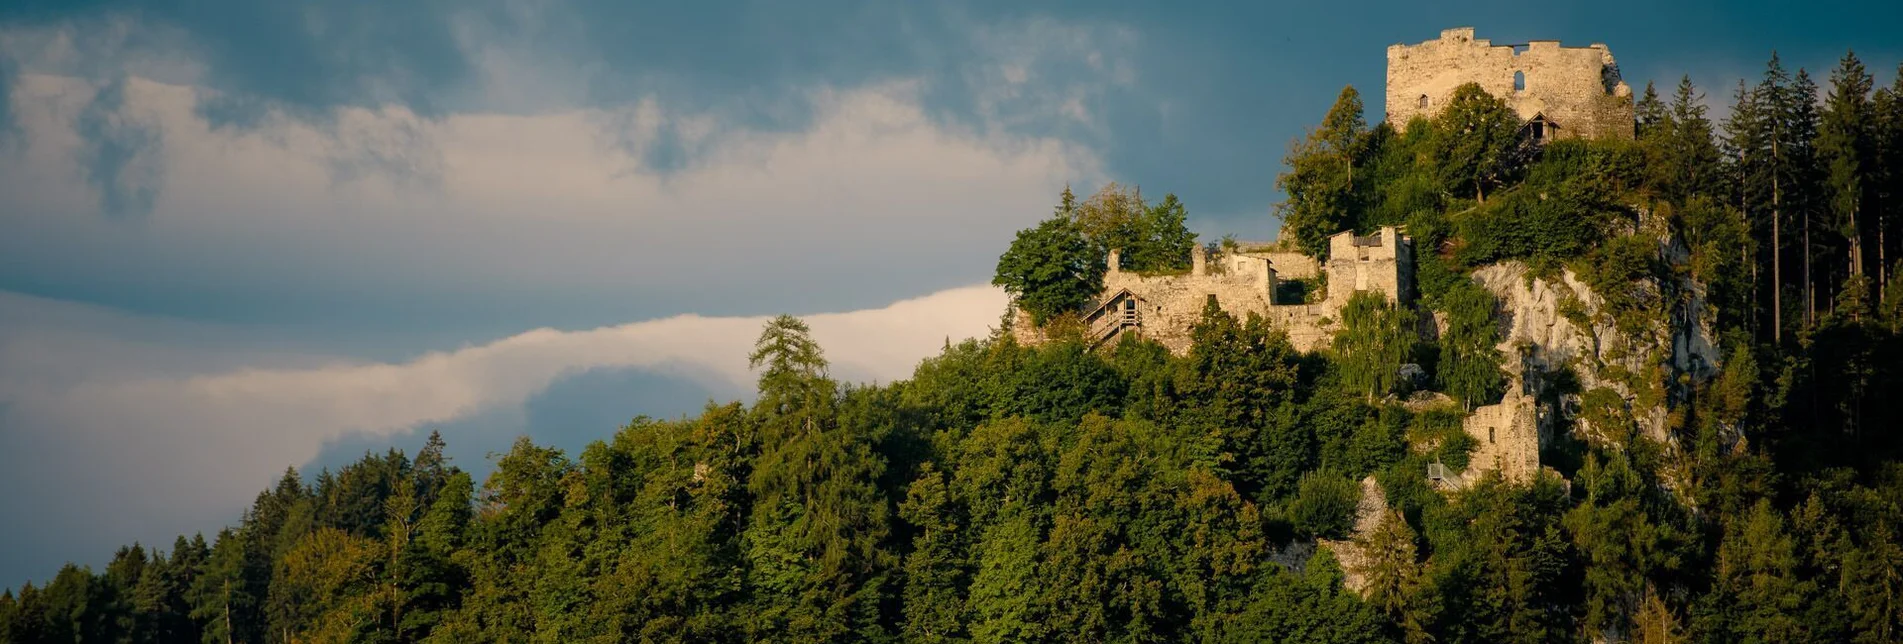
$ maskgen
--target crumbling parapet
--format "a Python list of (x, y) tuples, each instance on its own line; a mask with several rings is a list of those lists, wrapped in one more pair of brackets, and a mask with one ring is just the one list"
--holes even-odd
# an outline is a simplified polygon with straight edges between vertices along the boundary
[(1447, 105), (1457, 87), (1473, 82), (1494, 96), (1503, 99), (1530, 127), (1535, 138), (1634, 138), (1634, 107), (1631, 88), (1624, 82), (1610, 50), (1602, 42), (1586, 47), (1565, 47), (1555, 40), (1536, 40), (1521, 44), (1497, 45), (1486, 39), (1476, 39), (1471, 26), (1443, 30), (1439, 38), (1412, 45), (1394, 44), (1387, 49), (1386, 109), (1388, 122), (1399, 130), (1416, 117), (1432, 118)]
[(1370, 291), (1380, 293), (1390, 300), (1404, 304), (1412, 301), (1411, 285), (1413, 273), (1412, 241), (1393, 226), (1384, 226), (1367, 236), (1359, 236), (1349, 232), (1338, 233), (1330, 238), (1330, 252), (1326, 267), (1329, 283), (1328, 304), (1338, 310), (1355, 292)]
[[(1311, 352), (1331, 342), (1340, 310), (1355, 291), (1371, 291), (1403, 304), (1412, 301), (1413, 257), (1411, 239), (1390, 225), (1364, 237), (1347, 230), (1331, 238), (1332, 256), (1324, 265), (1304, 256), (1281, 253), (1224, 252), (1212, 258), (1202, 246), (1192, 249), (1191, 268), (1186, 274), (1149, 275), (1117, 269), (1121, 251), (1111, 248), (1101, 296), (1081, 313), (1092, 346), (1103, 346), (1133, 330), (1181, 355), (1192, 345), (1190, 332), (1210, 303), (1241, 320), (1259, 314), (1286, 333), (1294, 348)], [(1325, 270), (1331, 296), (1319, 303), (1276, 301), (1276, 286), (1285, 277), (1310, 280)], [(1020, 341), (1037, 335), (1019, 333)]]
[(1530, 482), (1540, 469), (1539, 456), (1541, 444), (1540, 412), (1537, 400), (1525, 391), (1526, 386), (1514, 381), (1500, 403), (1478, 407), (1463, 421), (1463, 429), (1475, 441), (1476, 447), (1470, 455), (1467, 472), (1462, 474), (1462, 480), (1473, 481), (1481, 471), (1497, 471), (1507, 480), (1520, 483)]

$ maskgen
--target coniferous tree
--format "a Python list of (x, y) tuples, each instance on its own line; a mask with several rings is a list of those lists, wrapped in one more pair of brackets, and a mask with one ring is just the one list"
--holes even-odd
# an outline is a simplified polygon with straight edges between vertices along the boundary
[(1653, 83), (1648, 81), (1640, 99), (1635, 104), (1635, 127), (1636, 137), (1640, 140), (1648, 140), (1671, 131), (1670, 114), (1657, 93)]
[(1873, 80), (1853, 53), (1846, 53), (1830, 77), (1830, 85), (1820, 119), (1816, 145), (1818, 159), (1825, 172), (1828, 204), (1826, 215), (1833, 224), (1828, 230), (1842, 237), (1846, 255), (1843, 259), (1846, 275), (1838, 275), (1836, 279), (1865, 274), (1869, 258), (1865, 257), (1866, 234), (1877, 227), (1869, 207), (1874, 156), (1872, 126), (1874, 120), (1869, 98)]
[(1761, 81), (1750, 95), (1751, 101), (1740, 103), (1733, 117), (1733, 145), (1739, 147), (1743, 201), (1761, 205), (1762, 220), (1767, 222), (1771, 242), (1768, 246), (1773, 341), (1780, 344), (1785, 338), (1783, 321), (1788, 307), (1784, 295), (1788, 283), (1784, 268), (1790, 239), (1792, 203), (1790, 196), (1797, 176), (1793, 159), (1796, 138), (1790, 132), (1791, 92), (1789, 76), (1784, 72), (1778, 56), (1774, 51)]
[(888, 509), (874, 483), (884, 472), (885, 462), (858, 428), (838, 424), (836, 387), (826, 375), (827, 363), (804, 322), (784, 314), (767, 323), (748, 361), (761, 372), (755, 422), (761, 427), (762, 445), (747, 485), (755, 504), (743, 541), (749, 567), (747, 580), (753, 600), (747, 635), (762, 639), (834, 639), (849, 636), (868, 637), (881, 631), (877, 613), (892, 560), (886, 545)]
[(1877, 90), (1872, 100), (1873, 121), (1871, 134), (1875, 149), (1873, 175), (1874, 195), (1878, 202), (1875, 209), (1877, 220), (1875, 235), (1876, 240), (1877, 286), (1880, 292), (1885, 291), (1898, 277), (1891, 269), (1899, 257), (1903, 257), (1903, 211), (1903, 64), (1899, 64), (1893, 86)]
[(1713, 138), (1712, 125), (1707, 117), (1703, 99), (1687, 76), (1681, 79), (1670, 108), (1668, 150), (1664, 160), (1666, 168), (1665, 194), (1669, 199), (1681, 203), (1692, 196), (1710, 193), (1717, 185), (1720, 152)]
[(1818, 254), (1828, 254), (1822, 234), (1827, 228), (1827, 205), (1822, 194), (1820, 167), (1817, 162), (1816, 137), (1819, 127), (1817, 89), (1806, 70), (1800, 68), (1793, 79), (1783, 113), (1786, 120), (1785, 132), (1790, 139), (1784, 147), (1790, 151), (1790, 189), (1791, 202), (1802, 224), (1802, 250), (1804, 273), (1804, 306), (1806, 326), (1816, 324), (1819, 300), (1829, 301), (1829, 292), (1819, 287), (1824, 277), (1816, 264)]
[(1363, 106), (1358, 92), (1352, 86), (1344, 88), (1318, 128), (1311, 131), (1303, 141), (1293, 145), (1284, 160), (1289, 169), (1277, 178), (1278, 187), (1287, 195), (1287, 200), (1278, 205), (1278, 213), (1283, 222), (1282, 231), (1305, 253), (1318, 259), (1325, 258), (1328, 236), (1353, 227), (1356, 209), (1354, 181), (1356, 166), (1363, 163), (1367, 130), (1362, 114)]
[(959, 513), (944, 475), (927, 462), (900, 507), (900, 516), (917, 530), (912, 551), (905, 560), (903, 606), (905, 626), (902, 634), (907, 641), (930, 642), (961, 641), (968, 618), (962, 590), (969, 584), (962, 527), (969, 525)]

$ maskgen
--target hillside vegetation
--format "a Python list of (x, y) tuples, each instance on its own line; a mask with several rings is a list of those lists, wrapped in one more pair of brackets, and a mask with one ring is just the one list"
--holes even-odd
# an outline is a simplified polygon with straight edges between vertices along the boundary
[[(1304, 355), (1266, 322), (1206, 309), (1186, 356), (1138, 339), (1095, 353), (1071, 338), (1025, 347), (1006, 332), (947, 346), (902, 382), (872, 386), (836, 382), (802, 322), (785, 316), (768, 323), (751, 358), (760, 375), (755, 403), (710, 404), (698, 418), (634, 421), (575, 455), (519, 440), (481, 484), (446, 459), (435, 435), (412, 458), (394, 451), (308, 478), (290, 470), (232, 528), (157, 548), (126, 546), (100, 571), (69, 565), (48, 583), (0, 593), (0, 642), (740, 642), (744, 641), (1411, 642), (1903, 642), (1903, 419), (1887, 399), (1903, 390), (1903, 84), (1879, 90), (1848, 55), (1823, 90), (1772, 60), (1759, 84), (1737, 88), (1729, 120), (1713, 125), (1689, 80), (1667, 102), (1646, 88), (1635, 141), (1528, 142), (1513, 112), (1477, 88), (1465, 88), (1445, 113), (1401, 130), (1365, 124), (1352, 87), (1286, 161), (1286, 236), (1314, 254), (1334, 231), (1403, 224), (1415, 240), (1421, 301), (1416, 309), (1367, 295), (1349, 302), (1331, 348)], [(1592, 363), (1552, 365), (1553, 389), (1574, 405), (1540, 462), (1557, 472), (1517, 485), (1489, 473), (1452, 492), (1430, 487), (1428, 464), (1464, 468), (1475, 443), (1460, 426), (1470, 407), (1498, 401), (1506, 388), (1499, 288), (1476, 278), (1507, 270), (1527, 282), (1584, 284), (1592, 301), (1560, 302), (1558, 313), (1597, 333)], [(1067, 190), (1052, 218), (1022, 233), (1000, 261), (998, 280), (1043, 322), (1088, 303), (1102, 280), (1104, 248), (1123, 248), (1130, 270), (1180, 271), (1190, 246), (1183, 202), (1115, 187), (1079, 203)], [(1352, 540), (1367, 556), (1357, 593), (1324, 540)], [(1379, 530), (1354, 530), (1367, 477), (1386, 501)], [(1680, 340), (1689, 326), (1715, 341), (1719, 364), (1692, 364)]]

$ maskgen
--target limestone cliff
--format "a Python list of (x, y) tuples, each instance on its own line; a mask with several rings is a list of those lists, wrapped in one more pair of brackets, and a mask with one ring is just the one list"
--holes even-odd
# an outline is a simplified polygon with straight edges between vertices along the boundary
[(1682, 398), (1682, 387), (1712, 375), (1720, 362), (1711, 337), (1700, 286), (1685, 277), (1630, 283), (1637, 301), (1649, 303), (1643, 310), (1616, 312), (1571, 270), (1562, 270), (1554, 277), (1534, 277), (1522, 263), (1510, 262), (1477, 269), (1472, 276), (1500, 298), (1501, 350), (1509, 357), (1504, 363), (1513, 384), (1543, 408), (1538, 415), (1539, 431), (1547, 438), (1560, 418), (1574, 418), (1583, 437), (1603, 440), (1617, 435), (1607, 424), (1630, 421), (1644, 436), (1669, 444), (1668, 426), (1672, 409)]

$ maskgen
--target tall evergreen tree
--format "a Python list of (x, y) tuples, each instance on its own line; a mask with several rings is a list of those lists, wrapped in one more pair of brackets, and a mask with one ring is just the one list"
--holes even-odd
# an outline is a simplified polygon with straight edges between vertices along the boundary
[(1852, 51), (1846, 54), (1832, 73), (1817, 135), (1816, 149), (1826, 177), (1829, 231), (1841, 237), (1846, 256), (1842, 260), (1848, 276), (1864, 275), (1871, 259), (1865, 256), (1866, 234), (1877, 228), (1868, 193), (1875, 188), (1871, 181), (1875, 163), (1873, 125), (1875, 121), (1869, 95), (1874, 81)]
[(1324, 118), (1321, 126), (1309, 132), (1305, 139), (1293, 145), (1284, 160), (1289, 169), (1277, 177), (1277, 185), (1288, 197), (1277, 209), (1283, 225), (1281, 234), (1289, 237), (1304, 253), (1317, 258), (1325, 258), (1328, 236), (1352, 227), (1355, 220), (1355, 167), (1363, 162), (1367, 129), (1362, 115), (1363, 105), (1357, 90), (1345, 86)]
[(1670, 132), (1670, 114), (1657, 92), (1653, 83), (1648, 81), (1640, 99), (1635, 103), (1635, 131), (1638, 139), (1645, 140)]
[(1875, 210), (1877, 214), (1875, 258), (1879, 267), (1877, 288), (1882, 293), (1892, 281), (1899, 279), (1891, 270), (1897, 259), (1903, 256), (1903, 64), (1899, 64), (1892, 86), (1877, 90), (1872, 101), (1872, 136), (1876, 150), (1873, 183), (1878, 204)]
[(1830, 298), (1826, 278), (1816, 265), (1819, 252), (1828, 252), (1823, 234), (1828, 228), (1826, 204), (1822, 194), (1820, 166), (1817, 161), (1816, 140), (1819, 125), (1817, 88), (1806, 70), (1800, 68), (1793, 79), (1783, 114), (1786, 120), (1785, 133), (1790, 139), (1784, 148), (1790, 151), (1790, 201), (1802, 223), (1804, 280), (1804, 312), (1807, 326), (1816, 325), (1819, 300), (1827, 304)]
[(1704, 99), (1687, 76), (1681, 79), (1670, 107), (1668, 145), (1664, 163), (1666, 172), (1665, 193), (1668, 198), (1681, 203), (1694, 195), (1707, 194), (1715, 189), (1720, 160), (1720, 152), (1713, 138), (1712, 124), (1706, 116), (1707, 109), (1703, 103)]
[[(1725, 135), (1724, 144), (1733, 193), (1731, 199), (1745, 220), (1749, 235), (1758, 241), (1755, 255), (1749, 259), (1752, 300), (1749, 327), (1756, 338), (1763, 340), (1765, 331), (1770, 330), (1769, 340), (1776, 342), (1782, 336), (1782, 265), (1781, 256), (1782, 224), (1765, 196), (1772, 193), (1774, 182), (1771, 166), (1773, 117), (1766, 111), (1762, 92), (1753, 90), (1741, 79), (1734, 93), (1732, 110), (1724, 125)], [(1759, 315), (1768, 310), (1769, 316)]]

